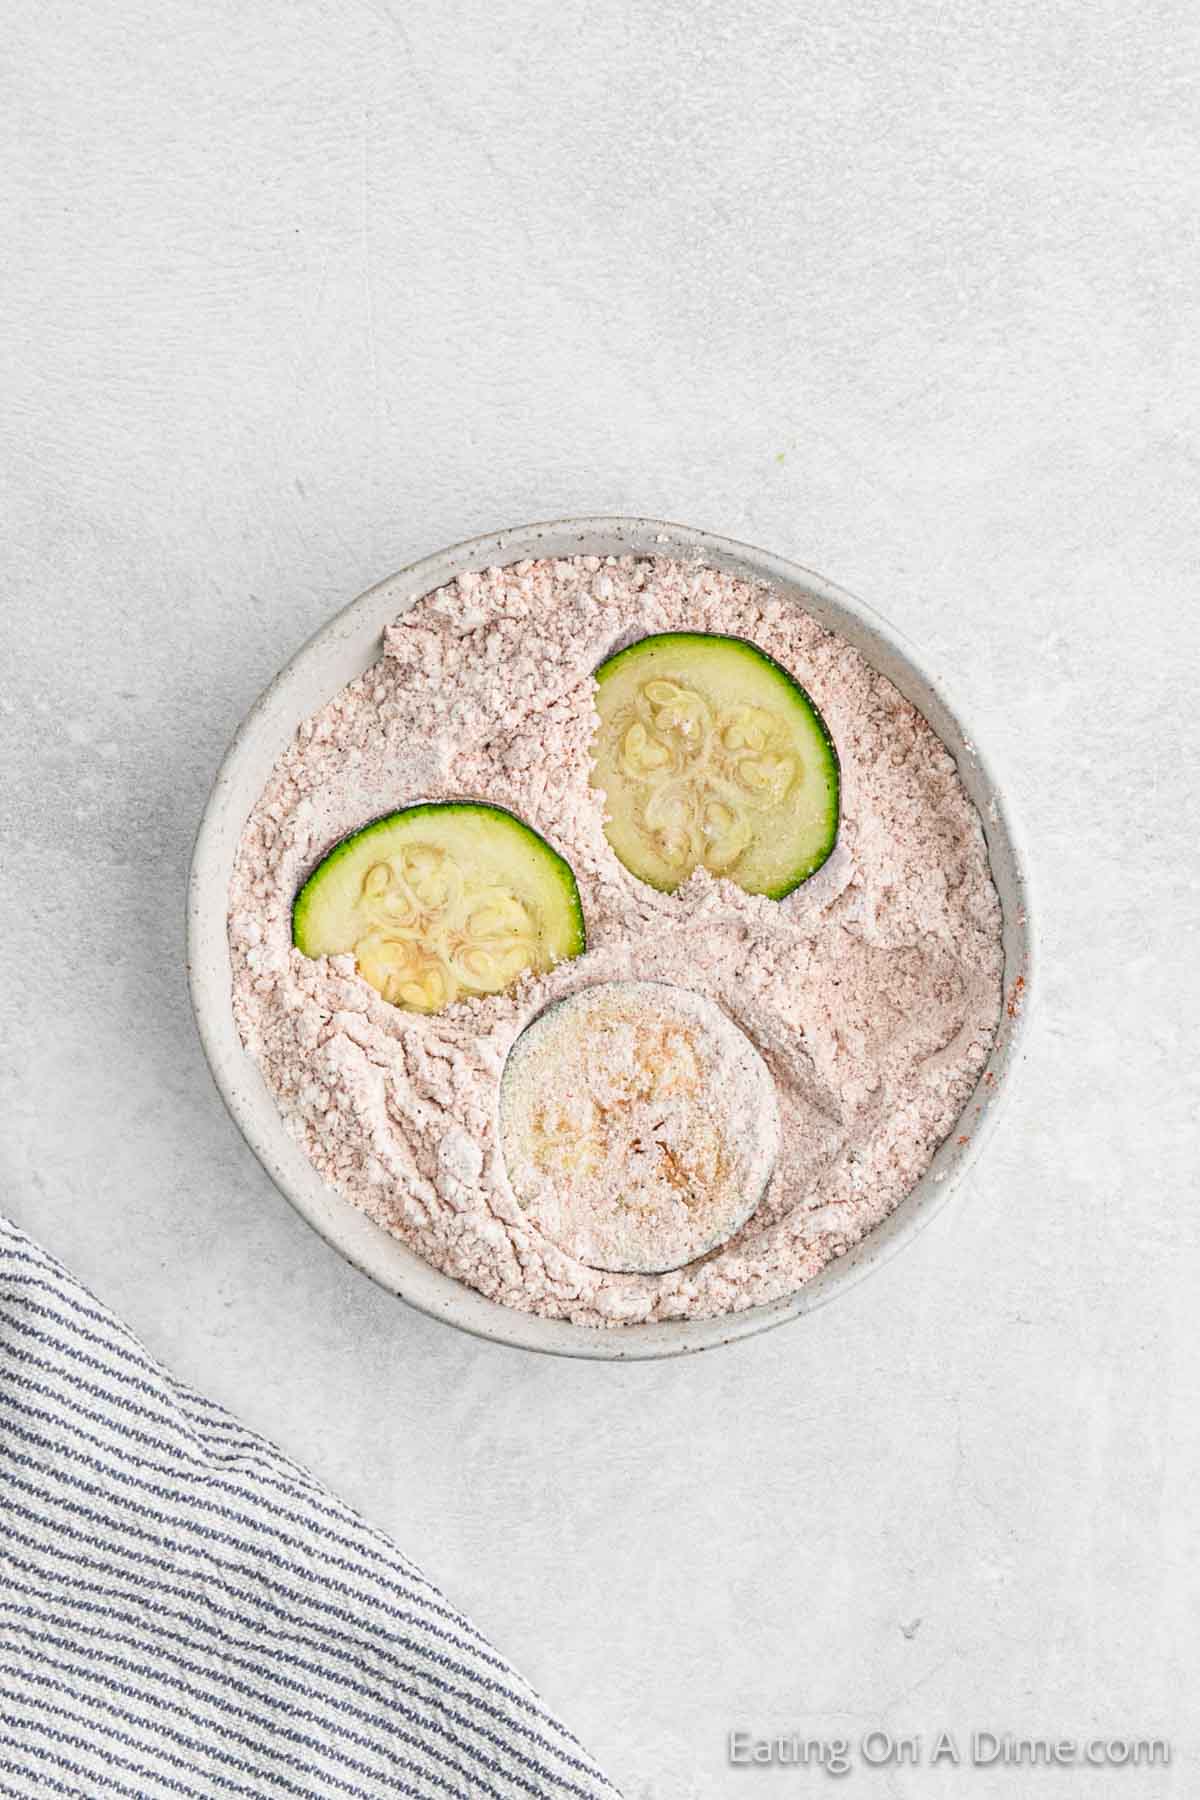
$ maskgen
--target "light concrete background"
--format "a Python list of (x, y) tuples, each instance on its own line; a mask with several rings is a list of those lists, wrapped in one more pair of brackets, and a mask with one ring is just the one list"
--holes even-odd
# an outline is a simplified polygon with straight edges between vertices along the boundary
[[(1198, 137), (1200, 16), (1189, 0), (919, 4), (373, 0), (20, 0), (7, 10), (0, 134), (3, 573), (3, 1185), (8, 1209), (128, 1318), (158, 1354), (317, 1471), (399, 1539), (525, 1670), (637, 1800), (823, 1792), (826, 1779), (726, 1769), (724, 1732), (994, 1729), (1065, 1735), (1165, 1733), (1177, 1748), (1169, 1774), (856, 1769), (842, 1789), (881, 1796), (1194, 1796), (1200, 1789), (1196, 1477), (1200, 1474), (1197, 972)], [(1003, 769), (1034, 849), (1044, 947), (1038, 1034), (1019, 1095), (967, 1193), (901, 1260), (810, 1322), (687, 1363), (626, 1368), (551, 1362), (484, 1346), (411, 1314), (340, 1264), (288, 1209), (244, 1148), (209, 1082), (189, 1016), (182, 967), (182, 899), (192, 831), (226, 740), (279, 663), (336, 607), (400, 563), (472, 532), (569, 511), (655, 512), (765, 544), (857, 590), (921, 643)]]

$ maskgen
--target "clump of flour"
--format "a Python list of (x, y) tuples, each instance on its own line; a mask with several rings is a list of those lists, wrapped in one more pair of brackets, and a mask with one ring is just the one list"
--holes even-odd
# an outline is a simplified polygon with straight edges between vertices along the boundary
[[(850, 646), (769, 589), (699, 565), (660, 558), (531, 561), (470, 574), (422, 599), (386, 631), (381, 660), (303, 725), (277, 765), (242, 834), (231, 887), (229, 925), (237, 1022), (294, 1135), (339, 1193), (448, 1273), (511, 1307), (597, 1325), (728, 1312), (788, 1295), (885, 1217), (919, 1178), (971, 1091), (989, 1051), (1001, 1008), (1000, 914), (978, 819), (944, 747), (920, 714)], [(720, 1251), (659, 1276), (601, 1272), (574, 1260), (531, 1225), (509, 1185), (498, 1133), (499, 1076), (518, 1034), (549, 1003), (600, 981), (672, 982), (714, 1000), (757, 1046), (775, 1078), (782, 1134), (775, 1176), (755, 1214)], [(619, 865), (603, 833), (601, 800), (587, 780), (594, 719), (592, 670), (617, 647), (645, 634), (674, 628), (749, 637), (811, 691), (841, 755), (843, 816), (837, 849), (817, 875), (780, 903), (755, 897), (700, 870), (672, 896), (647, 888)], [(351, 956), (309, 961), (291, 946), (291, 905), (298, 886), (334, 842), (375, 817), (423, 799), (486, 798), (523, 816), (569, 860), (581, 888), (589, 951), (509, 993), (426, 1016), (393, 1008), (357, 976)]]

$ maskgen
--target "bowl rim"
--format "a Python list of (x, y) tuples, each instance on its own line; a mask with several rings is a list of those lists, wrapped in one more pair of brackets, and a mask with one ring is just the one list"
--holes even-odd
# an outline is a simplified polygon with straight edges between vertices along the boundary
[[(1033, 1012), (1035, 945), (1028, 853), (991, 762), (965, 730), (913, 642), (869, 605), (805, 566), (749, 544), (670, 521), (622, 515), (586, 515), (538, 522), (472, 537), (410, 563), (349, 601), (290, 657), (242, 720), (219, 767), (197, 830), (187, 889), (187, 976), (197, 1028), (213, 1080), (245, 1141), (288, 1201), (345, 1260), (417, 1310), (492, 1343), (586, 1360), (633, 1361), (693, 1354), (753, 1336), (817, 1310), (893, 1259), (946, 1206), (994, 1130), (1026, 1051)], [(275, 1100), (233, 1024), (227, 924), (229, 876), (237, 843), (267, 774), (254, 778), (250, 800), (234, 821), (230, 809), (264, 738), (275, 745), (267, 770), (315, 706), (294, 707), (302, 682), (366, 632), (376, 646), (382, 625), (460, 572), (544, 555), (674, 556), (767, 582), (872, 657), (863, 640), (900, 666), (883, 671), (922, 712), (953, 758), (980, 816), (1003, 916), (1005, 960), (1000, 1028), (979, 1080), (921, 1178), (881, 1223), (791, 1296), (713, 1318), (591, 1327), (522, 1311), (496, 1302), (440, 1272), (329, 1187), (288, 1134)], [(965, 1145), (956, 1129), (974, 1108), (978, 1110)], [(346, 684), (331, 680), (320, 706)], [(614, 548), (588, 551), (600, 539)]]

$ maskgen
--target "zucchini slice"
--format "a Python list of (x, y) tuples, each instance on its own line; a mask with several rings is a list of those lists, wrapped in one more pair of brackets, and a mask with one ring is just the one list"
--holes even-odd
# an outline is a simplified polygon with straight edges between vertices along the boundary
[(754, 893), (780, 900), (819, 869), (834, 848), (839, 824), (840, 782), (837, 752), (823, 719), (807, 691), (779, 664), (748, 640), (713, 634), (679, 632), (650, 635), (614, 655), (596, 670), (598, 716), (592, 781), (607, 800), (606, 835), (617, 857), (633, 875), (660, 890), (672, 892), (700, 865)]
[(693, 991), (655, 981), (598, 983), (546, 1008), (521, 1034), (509, 1055), (499, 1090), (501, 1140), (510, 1184), (529, 1221), (570, 1256), (588, 1266), (607, 1271), (654, 1274), (683, 1266), (723, 1244), (755, 1211), (771, 1178), (779, 1147), (780, 1125), (775, 1083), (757, 1048), (715, 1002)]
[(308, 957), (354, 953), (360, 975), (392, 1005), (425, 1013), (439, 1012), (462, 997), (495, 994), (511, 986), (527, 971), (543, 972), (586, 948), (579, 890), (569, 865), (539, 834), (506, 809), (479, 803), (435, 802), (416, 805), (383, 817), (341, 841), (312, 872), (293, 905), (293, 942)]

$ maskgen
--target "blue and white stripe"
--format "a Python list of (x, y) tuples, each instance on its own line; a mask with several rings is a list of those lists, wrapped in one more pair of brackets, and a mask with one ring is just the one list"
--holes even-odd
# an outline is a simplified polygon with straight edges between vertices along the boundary
[(0, 1794), (17, 1796), (254, 1797), (416, 1796), (424, 1800), (611, 1800), (617, 1791), (508, 1664), (396, 1547), (266, 1442), (162, 1370), (123, 1325), (9, 1222), (0, 1218)]

